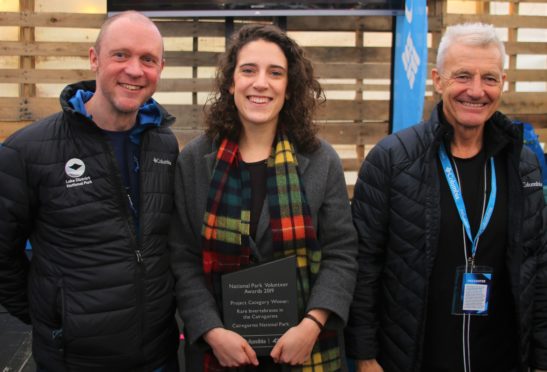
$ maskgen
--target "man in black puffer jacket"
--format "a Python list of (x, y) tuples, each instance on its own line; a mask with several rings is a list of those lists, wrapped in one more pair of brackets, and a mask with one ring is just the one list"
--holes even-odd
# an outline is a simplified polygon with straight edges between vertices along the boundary
[(437, 66), (432, 75), (435, 88), (442, 98), (428, 121), (384, 138), (368, 155), (360, 170), (352, 206), (354, 221), (360, 237), (359, 274), (346, 335), (348, 356), (357, 359), (357, 370), (397, 372), (422, 371), (510, 372), (547, 367), (547, 273), (546, 230), (547, 211), (543, 197), (540, 169), (534, 154), (523, 146), (522, 129), (496, 110), (500, 102), (505, 76), (503, 72), (504, 47), (492, 26), (481, 24), (465, 24), (449, 27), (440, 44)]
[[(178, 333), (174, 315), (173, 279), (169, 269), (169, 254), (166, 241), (173, 202), (173, 177), (178, 148), (177, 140), (169, 127), (176, 120), (151, 98), (164, 65), (162, 36), (152, 21), (138, 12), (124, 12), (105, 21), (95, 45), (90, 51), (90, 61), (97, 80), (66, 86), (61, 95), (62, 111), (28, 126), (7, 139), (0, 150), (0, 302), (13, 315), (33, 326), (33, 352), (39, 371), (177, 371)], [(30, 264), (23, 252), (27, 238), (31, 242), (33, 254)]]

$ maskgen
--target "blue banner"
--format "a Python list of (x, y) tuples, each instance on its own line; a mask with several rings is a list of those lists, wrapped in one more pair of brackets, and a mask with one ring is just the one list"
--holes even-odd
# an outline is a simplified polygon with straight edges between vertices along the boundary
[(426, 0), (406, 0), (404, 15), (396, 16), (396, 24), (393, 84), (393, 95), (391, 131), (394, 132), (421, 122), (423, 112), (427, 74), (427, 23)]

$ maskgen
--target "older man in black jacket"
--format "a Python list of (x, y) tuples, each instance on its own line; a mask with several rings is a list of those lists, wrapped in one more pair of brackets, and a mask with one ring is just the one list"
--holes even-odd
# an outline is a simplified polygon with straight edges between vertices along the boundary
[[(169, 128), (175, 119), (152, 99), (164, 64), (162, 37), (153, 22), (137, 12), (126, 12), (108, 19), (104, 24), (94, 47), (90, 49), (90, 61), (97, 80), (67, 86), (61, 95), (62, 111), (27, 127), (7, 139), (0, 150), (0, 302), (10, 313), (33, 326), (33, 352), (39, 371), (177, 371), (176, 351), (178, 344), (178, 333), (174, 316), (173, 280), (169, 268), (169, 255), (166, 241), (173, 202), (173, 176), (178, 149), (177, 140)], [(33, 256), (30, 264), (23, 253), (28, 238), (32, 244)]]
[(528, 367), (547, 369), (547, 292), (546, 211), (538, 162), (530, 150), (523, 148), (522, 130), (497, 110), (501, 98), (505, 76), (503, 70), (505, 51), (492, 26), (481, 24), (465, 24), (449, 27), (440, 43), (436, 67), (432, 73), (433, 83), (442, 100), (435, 108), (429, 121), (392, 135), (381, 141), (368, 155), (360, 170), (352, 207), (354, 219), (360, 238), (359, 275), (346, 335), (348, 354), (357, 360), (358, 371), (467, 371), (528, 371)]

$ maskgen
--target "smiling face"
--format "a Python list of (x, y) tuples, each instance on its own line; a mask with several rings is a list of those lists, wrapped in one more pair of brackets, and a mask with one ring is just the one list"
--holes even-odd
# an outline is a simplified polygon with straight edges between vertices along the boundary
[(136, 115), (139, 107), (151, 97), (155, 91), (164, 65), (162, 39), (160, 34), (156, 27), (148, 20), (123, 17), (109, 25), (102, 40), (98, 51), (93, 48), (90, 49), (90, 58), (91, 68), (96, 74), (96, 91), (93, 98), (99, 105), (101, 111), (113, 116)]
[(272, 128), (277, 126), (280, 111), (284, 105), (288, 80), (288, 62), (283, 52), (277, 44), (260, 39), (250, 42), (242, 47), (238, 53), (236, 66), (234, 71), (233, 82), (229, 92), (234, 96), (235, 104), (238, 110), (238, 115), (245, 131), (254, 126), (260, 126)]
[(443, 105), (443, 112), (448, 122), (455, 127), (476, 128), (483, 127), (486, 121), (494, 114), (500, 103), (503, 86), (506, 76), (503, 72), (502, 65), (502, 59), (498, 48), (493, 45), (487, 46), (470, 46), (456, 43), (447, 50), (442, 70), (432, 69), (432, 76), (436, 91), (442, 95)]

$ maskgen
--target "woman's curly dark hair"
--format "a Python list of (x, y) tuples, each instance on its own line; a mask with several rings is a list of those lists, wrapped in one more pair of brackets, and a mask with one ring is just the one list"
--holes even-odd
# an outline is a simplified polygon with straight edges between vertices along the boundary
[(282, 130), (295, 144), (300, 152), (312, 152), (320, 145), (316, 136), (317, 128), (312, 119), (317, 105), (325, 101), (325, 96), (321, 86), (314, 76), (312, 64), (304, 55), (301, 47), (276, 26), (270, 25), (245, 25), (232, 37), (226, 51), (219, 60), (215, 81), (215, 87), (209, 101), (210, 105), (206, 113), (206, 133), (211, 139), (216, 136), (225, 137), (235, 141), (239, 139), (242, 127), (235, 104), (233, 95), (228, 91), (232, 85), (239, 51), (247, 44), (253, 41), (260, 40), (275, 43), (283, 51), (288, 63), (288, 83), (286, 93), (287, 97), (279, 115), (278, 129)]

